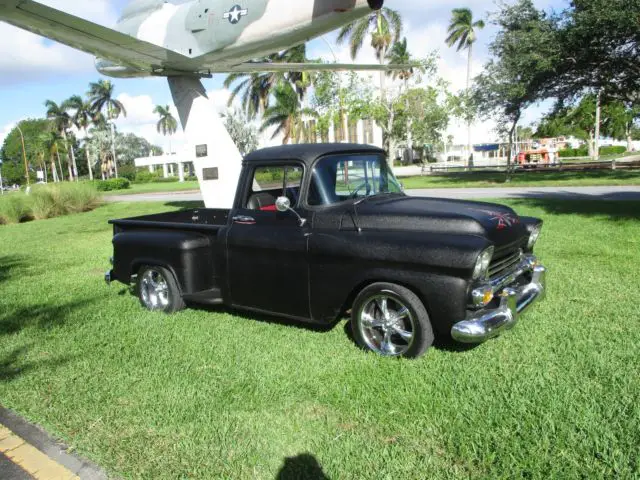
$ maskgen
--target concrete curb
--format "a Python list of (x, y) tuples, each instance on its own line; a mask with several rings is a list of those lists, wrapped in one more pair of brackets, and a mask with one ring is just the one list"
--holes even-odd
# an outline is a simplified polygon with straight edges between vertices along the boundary
[(74, 454), (67, 452), (67, 447), (60, 442), (55, 440), (41, 428), (28, 422), (10, 410), (0, 406), (0, 424), (8, 429), (54, 461), (61, 465), (79, 477), (84, 480), (105, 480), (108, 478), (105, 472), (94, 464)]

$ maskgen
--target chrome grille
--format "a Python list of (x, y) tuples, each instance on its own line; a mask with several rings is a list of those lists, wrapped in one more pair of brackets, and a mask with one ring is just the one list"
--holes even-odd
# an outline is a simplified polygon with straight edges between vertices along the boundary
[(519, 248), (516, 252), (512, 251), (493, 259), (489, 268), (489, 277), (491, 278), (509, 273), (509, 271), (516, 267), (523, 257), (523, 250)]

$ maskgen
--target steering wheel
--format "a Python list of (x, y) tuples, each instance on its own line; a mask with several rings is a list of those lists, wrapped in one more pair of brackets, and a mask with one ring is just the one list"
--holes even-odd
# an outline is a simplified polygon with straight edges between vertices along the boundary
[(350, 198), (355, 198), (358, 196), (358, 192), (364, 187), (366, 187), (366, 193), (367, 197), (370, 194), (371, 190), (371, 185), (368, 181), (364, 181), (356, 187), (354, 191), (350, 194)]

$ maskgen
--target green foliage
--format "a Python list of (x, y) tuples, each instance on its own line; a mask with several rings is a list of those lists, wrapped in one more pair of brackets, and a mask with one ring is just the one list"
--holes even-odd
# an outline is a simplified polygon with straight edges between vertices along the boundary
[(577, 149), (571, 148), (567, 148), (563, 149), (558, 152), (559, 157), (563, 158), (574, 157), (585, 157), (589, 154), (587, 146), (583, 146)]
[(275, 103), (264, 111), (263, 122), (260, 128), (261, 133), (271, 127), (276, 127), (272, 136), (273, 139), (282, 134), (284, 145), (290, 142), (297, 143), (302, 139), (303, 141), (308, 139), (309, 133), (303, 120), (303, 116), (315, 118), (319, 115), (315, 110), (308, 108), (303, 108), (300, 104), (299, 98), (296, 92), (290, 83), (281, 82), (277, 85), (273, 94), (274, 95)]
[(175, 183), (179, 182), (179, 178), (177, 176), (169, 177), (168, 177), (157, 176), (152, 179), (152, 183)]
[(385, 7), (340, 28), (336, 43), (340, 45), (348, 41), (350, 49), (351, 58), (355, 60), (358, 54), (364, 45), (365, 40), (369, 35), (371, 38), (371, 46), (375, 50), (378, 60), (382, 62), (390, 46), (394, 43), (399, 41), (403, 29), (402, 18), (398, 12), (389, 8)]
[(439, 102), (441, 92), (432, 86), (424, 88), (413, 88), (401, 95), (397, 102), (397, 110), (394, 121), (393, 136), (397, 139), (405, 139), (409, 128), (411, 129), (413, 141), (415, 145), (435, 144), (440, 142), (449, 124), (449, 111), (446, 104)]
[(112, 178), (107, 180), (99, 180), (94, 182), (95, 188), (99, 191), (104, 192), (120, 190), (125, 190), (130, 188), (130, 181), (125, 178)]
[(35, 185), (29, 195), (21, 192), (10, 194), (0, 197), (0, 224), (17, 223), (33, 219), (38, 220), (76, 213), (89, 211), (101, 204), (101, 197), (94, 186), (86, 182), (74, 183), (64, 183), (41, 185)]
[(602, 146), (604, 147), (600, 147), (600, 155), (605, 156), (616, 155), (620, 155), (624, 154), (627, 150), (626, 147), (622, 146)]
[[(53, 124), (50, 120), (44, 119), (30, 119), (21, 121), (19, 125), (24, 135), (24, 140), (25, 150), (31, 178), (35, 180), (35, 168), (40, 165), (43, 156), (48, 162), (48, 153), (46, 143), (43, 139), (43, 133), (50, 132), (53, 128)], [(26, 184), (25, 179), (25, 171), (21, 137), (18, 128), (13, 128), (5, 139), (0, 151), (0, 159), (3, 163), (2, 168), (2, 172), (5, 183), (14, 184)]]
[(130, 164), (125, 164), (118, 167), (118, 173), (121, 178), (124, 178), (132, 182), (136, 181), (137, 169), (134, 165)]
[(448, 30), (449, 35), (444, 42), (450, 47), (456, 46), (457, 51), (468, 49), (476, 42), (477, 38), (476, 30), (481, 30), (486, 26), (483, 20), (474, 21), (472, 11), (468, 8), (457, 8), (452, 10), (452, 16)]
[(228, 109), (225, 118), (225, 127), (227, 131), (243, 156), (254, 151), (258, 148), (259, 140), (259, 134), (258, 129), (254, 123), (250, 121), (244, 111), (232, 109)]
[(176, 133), (178, 126), (177, 121), (171, 112), (170, 108), (168, 105), (165, 107), (159, 105), (155, 107), (154, 112), (155, 114), (159, 115), (160, 119), (157, 123), (157, 131), (165, 136), (169, 135), (170, 136)]
[(145, 171), (140, 171), (136, 173), (135, 180), (136, 183), (148, 183), (152, 182), (154, 178), (157, 178), (157, 175), (147, 170)]
[(31, 219), (32, 212), (28, 201), (28, 197), (22, 192), (0, 195), (0, 225), (18, 223)]

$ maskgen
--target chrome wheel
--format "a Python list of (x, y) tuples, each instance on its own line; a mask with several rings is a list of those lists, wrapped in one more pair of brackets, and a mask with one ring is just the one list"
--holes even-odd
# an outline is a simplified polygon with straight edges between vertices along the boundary
[(160, 271), (151, 268), (144, 271), (140, 280), (139, 286), (140, 290), (140, 297), (144, 306), (150, 310), (165, 310), (169, 305), (169, 287), (167, 281)]
[(387, 356), (400, 356), (406, 353), (413, 343), (416, 327), (413, 316), (409, 308), (396, 296), (391, 292), (382, 291), (378, 294), (366, 299), (358, 312), (358, 322), (361, 335), (368, 347), (379, 354)]

